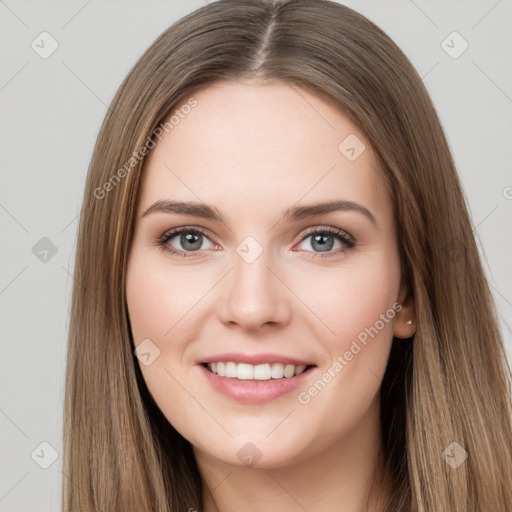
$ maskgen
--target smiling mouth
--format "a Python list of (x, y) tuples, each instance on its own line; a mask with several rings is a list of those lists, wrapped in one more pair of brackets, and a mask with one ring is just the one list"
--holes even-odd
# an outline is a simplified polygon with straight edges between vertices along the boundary
[(206, 363), (202, 363), (202, 366), (212, 373), (222, 377), (239, 380), (261, 380), (259, 381), (271, 380), (288, 379), (302, 374), (317, 365), (298, 365), (279, 363), (266, 363), (257, 365), (253, 365), (245, 363), (236, 363), (231, 360), (226, 362)]

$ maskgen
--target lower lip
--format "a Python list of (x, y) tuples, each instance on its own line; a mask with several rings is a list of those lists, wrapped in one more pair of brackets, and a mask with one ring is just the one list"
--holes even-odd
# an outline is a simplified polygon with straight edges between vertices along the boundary
[(241, 380), (234, 378), (222, 377), (217, 374), (210, 371), (202, 365), (198, 365), (203, 374), (215, 390), (228, 397), (242, 403), (254, 404), (267, 402), (278, 398), (294, 390), (303, 385), (317, 367), (313, 366), (309, 368), (301, 374), (293, 377), (277, 379), (263, 380)]

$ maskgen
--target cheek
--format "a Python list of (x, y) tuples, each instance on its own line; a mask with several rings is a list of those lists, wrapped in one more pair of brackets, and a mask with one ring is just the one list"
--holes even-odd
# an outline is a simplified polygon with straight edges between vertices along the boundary
[(332, 421), (327, 429), (334, 436), (343, 428), (347, 428), (363, 415), (378, 392), (386, 368), (393, 337), (393, 322), (399, 307), (396, 302), (400, 285), (400, 271), (399, 260), (390, 252), (372, 258), (371, 264), (360, 260), (357, 265), (341, 267), (338, 272), (328, 272), (332, 278), (328, 281), (316, 272), (316, 284), (324, 286), (313, 288), (311, 282), (302, 291), (309, 289), (310, 307), (329, 329), (319, 339), (327, 355), (322, 368), (323, 372), (310, 388), (300, 390), (298, 400), (312, 417), (330, 414)]
[[(340, 265), (339, 269), (318, 269), (302, 287), (298, 293), (308, 297), (308, 305), (315, 314), (310, 325), (316, 325), (317, 340), (326, 356), (323, 360), (323, 372), (313, 389), (303, 389), (298, 401), (313, 414), (324, 415), (326, 410), (332, 409), (338, 421), (332, 423), (333, 433), (344, 422), (354, 420), (362, 415), (376, 395), (386, 368), (393, 337), (393, 324), (397, 309), (397, 300), (400, 284), (400, 267), (398, 257), (391, 251), (369, 255), (367, 262), (364, 258), (354, 259), (354, 264)], [(337, 404), (333, 410), (332, 404)]]
[(201, 273), (201, 279), (198, 279), (198, 271), (192, 266), (166, 265), (165, 258), (151, 258), (134, 252), (128, 267), (126, 288), (129, 314), (133, 337), (136, 344), (147, 337), (151, 339), (164, 350), (163, 343), (174, 335), (183, 320), (189, 321), (189, 317), (194, 315), (194, 305), (205, 296), (209, 288), (207, 276)]
[(152, 286), (151, 274), (142, 275), (140, 271), (136, 271), (131, 273), (127, 283), (127, 301), (131, 327), (134, 341), (136, 345), (144, 339), (148, 338), (156, 342), (161, 337), (165, 318), (168, 317), (165, 299), (161, 294), (161, 290)]
[(209, 287), (204, 281), (197, 280), (197, 272), (185, 267), (172, 267), (135, 249), (131, 255), (127, 271), (126, 288), (128, 309), (133, 340), (136, 346), (149, 339), (156, 349), (151, 345), (150, 351), (152, 360), (147, 366), (141, 358), (139, 366), (147, 388), (160, 409), (171, 424), (181, 432), (193, 432), (194, 423), (200, 422), (201, 412), (196, 406), (196, 402), (190, 400), (190, 395), (183, 391), (183, 383), (188, 382), (184, 359), (187, 339), (194, 334), (193, 306), (207, 291)]
[(381, 318), (391, 308), (397, 299), (400, 283), (400, 274), (399, 261), (390, 254), (384, 253), (366, 258), (359, 258), (337, 268), (329, 267), (309, 268), (307, 280), (295, 278), (294, 290), (304, 303), (314, 314), (310, 316), (314, 322), (316, 332), (320, 334), (319, 338), (330, 353), (348, 350), (352, 340), (363, 334), (377, 322), (379, 331), (386, 337), (392, 332), (392, 320), (395, 313), (393, 309), (384, 320), (391, 316), (391, 321), (382, 323)]

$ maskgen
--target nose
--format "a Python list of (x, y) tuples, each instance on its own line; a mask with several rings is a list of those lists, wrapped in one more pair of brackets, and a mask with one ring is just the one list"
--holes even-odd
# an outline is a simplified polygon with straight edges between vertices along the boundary
[(265, 326), (283, 327), (289, 323), (292, 311), (290, 301), (293, 295), (288, 289), (283, 278), (273, 264), (269, 255), (265, 251), (254, 261), (250, 263), (237, 255), (234, 256), (233, 268), (223, 280), (222, 295), (217, 309), (219, 317), (223, 323), (238, 327), (243, 330), (256, 331)]

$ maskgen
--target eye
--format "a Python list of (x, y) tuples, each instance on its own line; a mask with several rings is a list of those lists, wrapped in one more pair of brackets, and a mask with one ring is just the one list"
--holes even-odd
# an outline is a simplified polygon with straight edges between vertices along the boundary
[(169, 231), (160, 237), (157, 242), (163, 249), (182, 257), (187, 257), (189, 253), (210, 249), (215, 245), (206, 235), (203, 231), (197, 228), (181, 227)]
[[(332, 227), (315, 227), (308, 230), (303, 235), (298, 249), (314, 253), (314, 257), (325, 257), (342, 252), (347, 249), (353, 248), (356, 243), (354, 238), (350, 235), (342, 230)], [(163, 234), (156, 242), (162, 249), (181, 257), (193, 256), (193, 253), (209, 249), (215, 249), (219, 247), (218, 245), (213, 243), (202, 229), (186, 227), (187, 226), (173, 229)]]
[[(311, 252), (308, 247), (312, 249), (316, 253), (327, 253), (327, 255), (336, 254), (343, 251), (343, 250), (353, 248), (355, 245), (355, 240), (347, 233), (337, 228), (331, 227), (326, 227), (322, 228), (313, 228), (307, 231), (301, 242), (302, 247), (298, 246), (302, 249)], [(318, 254), (321, 258), (324, 254)]]

